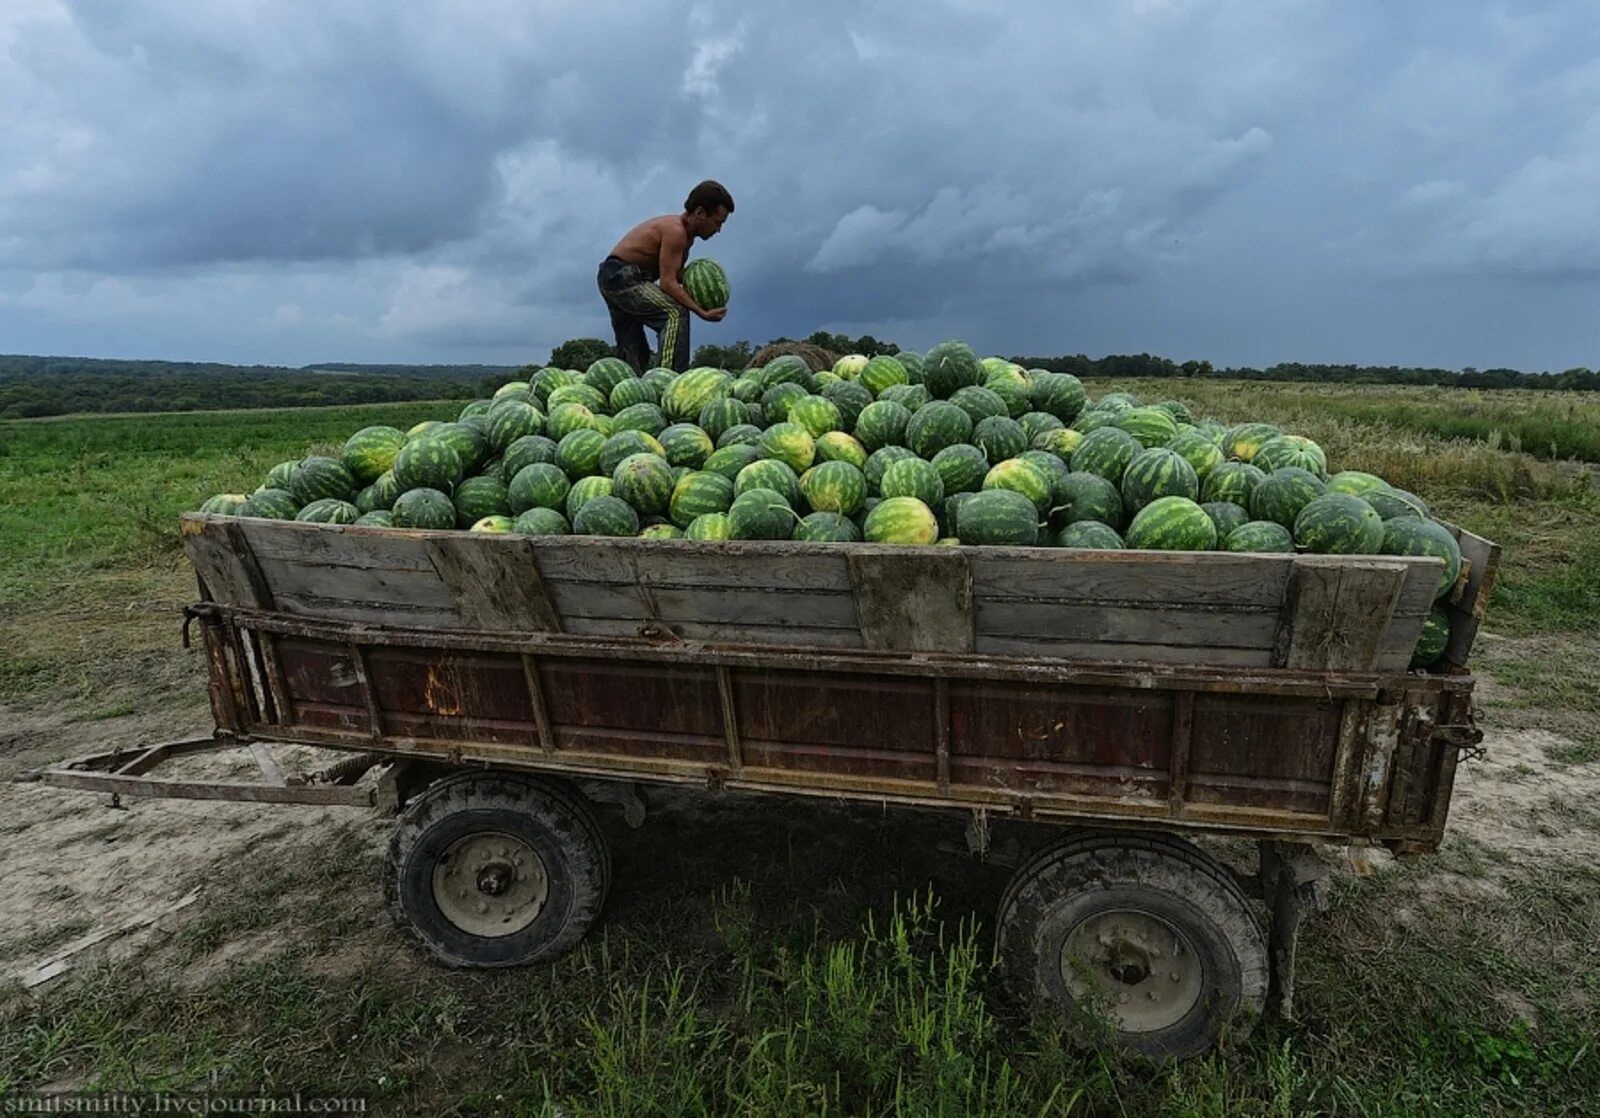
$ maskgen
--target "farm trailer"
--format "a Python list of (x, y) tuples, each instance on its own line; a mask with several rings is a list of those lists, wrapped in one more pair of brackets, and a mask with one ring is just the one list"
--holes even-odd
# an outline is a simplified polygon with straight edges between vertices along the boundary
[[(650, 785), (853, 800), (966, 813), (968, 843), (981, 854), (993, 818), (1053, 828), (1008, 882), (998, 913), (997, 945), (1011, 985), (1025, 997), (1108, 1012), (1120, 1044), (1153, 1056), (1189, 1056), (1241, 1035), (1262, 1009), (1292, 1014), (1294, 948), (1304, 908), (1321, 903), (1326, 871), (1317, 844), (1383, 845), (1402, 857), (1435, 851), (1444, 832), (1458, 759), (1478, 743), (1467, 658), (1492, 585), (1499, 549), (1459, 529), (1464, 571), (1445, 599), (1452, 626), (1442, 669), (1407, 670), (1444, 567), (1439, 559), (662, 541), (368, 529), (188, 515), (181, 526), (201, 594), (184, 619), (201, 623), (215, 735), (81, 758), (29, 775), (53, 786), (135, 795), (371, 806), (400, 815), (385, 865), (385, 899), (402, 931), (442, 963), (485, 968), (549, 959), (574, 945), (601, 913), (611, 870), (596, 803), (619, 805), (630, 827), (643, 824)], [(260, 782), (165, 778), (161, 763), (188, 753), (248, 747), (264, 774)], [(349, 755), (310, 777), (285, 777), (271, 744), (323, 746)], [(1254, 839), (1259, 857), (1247, 872), (1190, 840), (1207, 835)]]

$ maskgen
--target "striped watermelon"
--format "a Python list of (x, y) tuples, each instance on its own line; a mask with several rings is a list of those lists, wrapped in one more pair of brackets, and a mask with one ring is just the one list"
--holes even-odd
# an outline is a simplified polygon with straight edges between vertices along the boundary
[(891, 445), (904, 445), (905, 432), (913, 414), (904, 405), (891, 401), (879, 400), (863, 408), (858, 417), (854, 429), (856, 439), (870, 452)]
[(457, 527), (467, 528), (475, 526), (477, 522), (487, 517), (508, 517), (512, 510), (509, 504), (507, 485), (496, 478), (478, 476), (464, 479), (455, 492), (454, 498), (457, 514)]
[(869, 359), (859, 375), (860, 386), (871, 393), (875, 397), (889, 387), (911, 383), (910, 379), (903, 365), (894, 356), (880, 355)]
[(645, 526), (640, 532), (638, 538), (655, 540), (666, 539), (677, 539), (684, 538), (684, 532), (675, 525), (668, 523), (656, 523)]
[(470, 532), (494, 534), (506, 534), (514, 531), (514, 520), (510, 516), (494, 514), (480, 518), (469, 526)]
[(667, 512), (675, 487), (671, 464), (659, 455), (644, 453), (629, 456), (619, 463), (612, 474), (613, 494), (644, 516), (662, 515)]
[(800, 505), (802, 494), (798, 476), (787, 464), (775, 459), (761, 459), (739, 471), (735, 479), (736, 496), (757, 488), (770, 490), (778, 493), (792, 506)]
[(502, 454), (511, 443), (524, 436), (541, 434), (544, 423), (544, 415), (529, 402), (513, 398), (496, 401), (488, 413), (490, 428), (488, 435), (491, 447)]
[(1051, 454), (1065, 464), (1070, 465), (1071, 458), (1083, 441), (1083, 434), (1069, 428), (1058, 428), (1043, 431), (1028, 443), (1031, 448)]
[(924, 385), (913, 383), (912, 384), (892, 386), (879, 395), (879, 400), (897, 403), (913, 413), (931, 401), (932, 397)]
[(672, 425), (662, 431), (658, 437), (666, 459), (672, 466), (686, 466), (692, 469), (701, 469), (716, 447), (715, 442), (707, 432), (694, 424), (684, 423)]
[(869, 359), (863, 354), (849, 354), (839, 358), (835, 363), (832, 369), (832, 374), (842, 380), (856, 380), (869, 364)]
[(869, 496), (878, 496), (883, 475), (888, 466), (895, 461), (916, 456), (913, 452), (902, 446), (887, 446), (873, 452), (869, 457), (863, 471), (867, 479), (869, 490)]
[(1293, 529), (1295, 544), (1308, 552), (1320, 554), (1373, 554), (1381, 548), (1385, 537), (1384, 523), (1372, 507), (1359, 497), (1347, 494), (1325, 493), (1306, 504), (1296, 517)]
[(248, 496), (241, 493), (236, 494), (217, 494), (204, 501), (197, 511), (203, 514), (210, 515), (233, 516), (242, 515), (242, 511), (248, 500)]
[(1032, 409), (1031, 387), (1024, 376), (1019, 382), (1008, 379), (992, 378), (986, 382), (985, 387), (991, 391), (1006, 404), (1008, 418), (1018, 419)]
[(527, 510), (516, 516), (513, 522), (513, 532), (533, 536), (556, 535), (567, 535), (571, 533), (571, 527), (565, 516), (554, 508), (536, 507)]
[(1202, 485), (1201, 497), (1205, 501), (1229, 501), (1248, 508), (1253, 494), (1259, 483), (1265, 479), (1265, 473), (1251, 464), (1240, 462), (1224, 462), (1212, 469), (1206, 476)]
[(596, 390), (607, 400), (616, 387), (624, 382), (637, 380), (637, 374), (626, 362), (617, 357), (610, 356), (600, 358), (590, 364), (584, 374), (584, 383)]
[(692, 422), (709, 402), (726, 395), (733, 378), (723, 370), (697, 366), (675, 377), (662, 393), (662, 409), (668, 418), (677, 422)]
[(1170, 496), (1180, 496), (1196, 502), (1199, 495), (1199, 483), (1194, 470), (1186, 460), (1172, 451), (1157, 446), (1138, 453), (1129, 463), (1121, 481), (1120, 490), (1125, 508), (1135, 513), (1158, 498)]
[(713, 441), (730, 427), (750, 422), (751, 415), (749, 407), (735, 398), (728, 396), (710, 402), (704, 406), (698, 416), (697, 425)]
[(545, 430), (549, 436), (559, 442), (573, 432), (581, 430), (591, 430), (600, 431), (602, 427), (593, 411), (583, 404), (575, 403), (565, 403), (552, 408), (545, 421)]
[(612, 388), (608, 396), (608, 403), (612, 415), (618, 415), (630, 407), (643, 403), (655, 404), (659, 403), (660, 393), (654, 386), (640, 378), (630, 378), (622, 381)]
[(1161, 447), (1178, 434), (1177, 424), (1169, 411), (1156, 407), (1135, 407), (1119, 414), (1113, 422), (1114, 426), (1129, 433), (1145, 447)]
[(824, 397), (812, 395), (802, 397), (791, 404), (788, 413), (789, 421), (802, 427), (815, 439), (826, 433), (840, 429), (842, 418), (838, 407)]
[(906, 446), (921, 458), (930, 459), (940, 450), (952, 445), (969, 442), (974, 423), (969, 415), (954, 403), (936, 399), (914, 412), (907, 424), (905, 434)]
[(1327, 478), (1326, 454), (1318, 444), (1307, 438), (1291, 435), (1281, 435), (1262, 443), (1251, 462), (1266, 473), (1282, 467), (1298, 467), (1314, 474), (1320, 478)]
[(638, 515), (631, 505), (618, 497), (609, 495), (598, 495), (584, 502), (572, 519), (573, 532), (579, 535), (598, 536), (619, 538), (636, 536), (640, 529)]
[(599, 432), (589, 428), (580, 428), (569, 433), (560, 439), (557, 445), (556, 463), (569, 478), (601, 475), (600, 457), (607, 440)]
[(1183, 496), (1165, 496), (1147, 505), (1134, 516), (1125, 535), (1125, 543), (1129, 548), (1177, 551), (1209, 551), (1217, 546), (1217, 532), (1212, 520), (1196, 502)]
[(1270, 440), (1282, 434), (1281, 429), (1273, 425), (1264, 423), (1243, 423), (1227, 429), (1223, 440), (1222, 449), (1229, 458), (1247, 462), (1251, 461), (1262, 446)]
[(735, 444), (715, 450), (704, 463), (704, 470), (721, 474), (730, 480), (734, 480), (742, 469), (760, 458), (760, 452), (755, 446), (747, 444)]
[(293, 520), (301, 505), (293, 493), (287, 490), (278, 488), (263, 488), (250, 495), (245, 501), (238, 514), (242, 516), (266, 519)]
[(988, 416), (976, 422), (972, 434), (972, 443), (983, 451), (989, 462), (995, 463), (1020, 455), (1030, 445), (1020, 424), (1008, 416)]
[(504, 399), (519, 399), (531, 402), (532, 398), (531, 383), (526, 380), (512, 380), (503, 384), (492, 393), (491, 403)]
[[(922, 381), (935, 399), (946, 400), (963, 387), (981, 385), (985, 375), (979, 359), (969, 345), (952, 339), (936, 345), (925, 355), (922, 368)], [(965, 441), (964, 437), (953, 441)]]
[(879, 484), (879, 493), (883, 498), (904, 497), (914, 497), (931, 508), (941, 506), (945, 495), (940, 471), (933, 464), (920, 458), (910, 457), (893, 462), (885, 469)]
[(607, 475), (612, 474), (620, 462), (631, 455), (643, 453), (666, 457), (665, 449), (657, 439), (643, 432), (635, 430), (622, 430), (605, 439), (599, 454), (596, 473)]
[(512, 514), (520, 513), (532, 508), (565, 509), (568, 495), (572, 487), (566, 474), (556, 465), (549, 463), (532, 463), (517, 473), (507, 487), (507, 503)]
[(1164, 445), (1167, 449), (1181, 456), (1193, 469), (1198, 479), (1203, 483), (1211, 471), (1222, 465), (1226, 460), (1222, 450), (1203, 433), (1193, 430), (1178, 433)]
[(1371, 491), (1388, 488), (1388, 484), (1382, 478), (1370, 473), (1352, 470), (1346, 470), (1334, 474), (1327, 478), (1327, 491), (1331, 493), (1346, 493), (1351, 495), (1362, 496)]
[(785, 354), (774, 359), (762, 369), (761, 379), (765, 388), (781, 383), (794, 383), (805, 389), (808, 394), (816, 387), (814, 375), (804, 360), (795, 354)]
[(1445, 565), (1435, 597), (1440, 597), (1448, 593), (1458, 580), (1462, 565), (1462, 558), (1459, 545), (1450, 531), (1431, 519), (1399, 517), (1384, 521), (1384, 535), (1380, 546), (1382, 554), (1404, 556), (1433, 556), (1444, 560)]
[(336, 498), (340, 500), (348, 500), (354, 496), (358, 489), (355, 478), (339, 460), (324, 456), (311, 456), (302, 460), (294, 470), (290, 488), (301, 506), (323, 498)]
[(923, 355), (913, 351), (899, 350), (894, 356), (906, 371), (912, 384), (921, 384), (924, 376), (925, 359)]
[(840, 417), (838, 429), (842, 431), (854, 431), (861, 412), (875, 400), (873, 394), (860, 384), (842, 381), (824, 387), (820, 394), (838, 408)]
[(368, 511), (358, 517), (354, 524), (359, 527), (388, 528), (394, 527), (392, 512), (386, 509)]
[(1009, 417), (1009, 408), (1005, 401), (996, 393), (990, 389), (980, 385), (967, 387), (957, 390), (948, 401), (965, 411), (974, 426), (988, 417)]
[(855, 542), (861, 540), (861, 533), (853, 522), (846, 516), (833, 512), (822, 511), (809, 513), (796, 524), (791, 538), (798, 541), (813, 542)]
[(592, 413), (603, 413), (608, 406), (608, 393), (602, 392), (586, 383), (580, 382), (560, 387), (552, 391), (545, 402), (547, 412), (553, 412), (560, 407), (569, 404), (578, 404)]
[(1379, 515), (1385, 521), (1399, 517), (1418, 519), (1427, 519), (1430, 511), (1422, 500), (1409, 492), (1388, 487), (1367, 490), (1361, 496)]
[(1072, 471), (1094, 473), (1116, 484), (1120, 483), (1128, 465), (1143, 448), (1134, 436), (1119, 428), (1107, 426), (1095, 429), (1087, 434), (1073, 455), (1070, 465)]
[(763, 456), (781, 461), (790, 467), (797, 474), (809, 468), (815, 459), (815, 446), (813, 436), (801, 424), (784, 422), (772, 425), (763, 434), (759, 444)]
[(722, 513), (728, 510), (735, 496), (735, 488), (733, 480), (721, 474), (707, 470), (690, 473), (678, 481), (673, 489), (668, 508), (669, 519), (680, 528), (686, 529), (698, 518), (709, 513)]
[(640, 402), (629, 406), (616, 413), (614, 417), (614, 426), (616, 434), (628, 430), (635, 430), (657, 437), (668, 425), (668, 421), (658, 406), (652, 402)]
[(1325, 485), (1316, 475), (1298, 467), (1284, 467), (1274, 471), (1257, 485), (1250, 497), (1249, 508), (1254, 519), (1274, 521), (1293, 531), (1296, 519), (1303, 508), (1325, 492)]
[(1222, 545), (1228, 552), (1292, 554), (1295, 550), (1293, 536), (1287, 528), (1274, 521), (1247, 521), (1227, 534)]
[(1082, 520), (1068, 524), (1058, 535), (1056, 541), (1059, 547), (1072, 549), (1119, 550), (1125, 547), (1122, 537), (1110, 526), (1096, 520)]
[(564, 512), (568, 522), (575, 522), (576, 515), (586, 503), (598, 497), (612, 495), (613, 483), (610, 477), (591, 476), (578, 479), (571, 485), (564, 503)]
[(965, 492), (975, 492), (982, 488), (983, 481), (990, 467), (990, 460), (985, 451), (971, 444), (958, 443), (938, 451), (930, 461), (939, 474), (946, 494)]
[(537, 435), (520, 437), (507, 448), (501, 460), (501, 477), (508, 482), (525, 466), (537, 463), (555, 463), (558, 449), (557, 444), (546, 436)]
[(758, 487), (748, 489), (736, 496), (729, 509), (727, 515), (731, 538), (745, 540), (783, 540), (791, 537), (797, 518), (790, 504), (783, 495), (772, 489)]
[(960, 505), (952, 527), (963, 544), (997, 546), (1032, 546), (1038, 543), (1040, 526), (1037, 507), (1033, 501), (1023, 494), (1012, 489), (993, 488), (972, 494)]
[(869, 453), (856, 438), (841, 431), (830, 431), (815, 439), (816, 461), (820, 463), (830, 461), (841, 461), (850, 463), (860, 469), (864, 467)]
[(697, 518), (685, 529), (685, 538), (695, 540), (726, 540), (732, 538), (728, 513), (708, 513)]
[(682, 273), (683, 287), (703, 311), (719, 309), (728, 306), (730, 292), (726, 272), (716, 261), (709, 258), (698, 258), (687, 262)]
[(1242, 526), (1250, 520), (1250, 514), (1245, 508), (1231, 501), (1205, 502), (1201, 506), (1212, 520), (1217, 530), (1219, 542), (1225, 542), (1232, 531)]
[(263, 484), (262, 488), (272, 488), (293, 492), (293, 477), (295, 469), (299, 466), (301, 460), (291, 460), (278, 463), (270, 469)]
[[(1034, 445), (1047, 432), (1067, 429), (1067, 425), (1054, 416), (1041, 411), (1031, 411), (1022, 415), (1018, 420), (1030, 445)], [(1085, 432), (1077, 432), (1080, 436)]]
[(397, 454), (393, 469), (397, 486), (401, 491), (425, 488), (452, 493), (463, 477), (464, 469), (459, 455), (451, 444), (440, 438), (424, 435), (409, 439)]
[(811, 509), (817, 512), (837, 513), (847, 517), (859, 511), (867, 496), (867, 481), (861, 470), (847, 461), (822, 462), (802, 475), (799, 482), (802, 496)]
[(398, 528), (427, 529), (441, 530), (454, 528), (456, 521), (455, 508), (448, 494), (435, 488), (421, 487), (410, 489), (400, 494), (391, 510), (392, 524)]
[(1037, 512), (1042, 514), (1052, 506), (1052, 477), (1031, 463), (1018, 459), (1010, 459), (997, 464), (988, 471), (981, 486), (984, 490), (1001, 489), (1019, 492), (1033, 503)]
[(1029, 449), (1017, 455), (1017, 459), (1033, 466), (1050, 478), (1053, 485), (1055, 479), (1071, 472), (1069, 465), (1056, 456), (1045, 451)]
[(1410, 662), (1410, 668), (1418, 670), (1427, 668), (1437, 663), (1443, 656), (1449, 642), (1450, 628), (1448, 615), (1442, 608), (1434, 606), (1426, 619)]
[(862, 528), (863, 538), (868, 542), (906, 545), (933, 544), (939, 537), (938, 521), (931, 509), (922, 501), (910, 496), (899, 496), (882, 499), (867, 515)]
[(1125, 512), (1118, 487), (1102, 476), (1084, 471), (1075, 471), (1056, 479), (1052, 487), (1053, 523), (1061, 527), (1082, 521), (1097, 521), (1115, 529), (1120, 528), (1125, 522)]
[(396, 455), (406, 439), (405, 434), (393, 426), (364, 426), (345, 442), (339, 459), (359, 485), (367, 485), (392, 467)]
[(1032, 403), (1036, 411), (1048, 414), (1066, 424), (1071, 424), (1083, 411), (1088, 398), (1080, 379), (1070, 374), (1056, 373), (1040, 370), (1030, 374)]
[(754, 423), (787, 421), (789, 409), (793, 404), (809, 395), (802, 386), (787, 381), (770, 387), (762, 393), (759, 403), (760, 416), (752, 416)]

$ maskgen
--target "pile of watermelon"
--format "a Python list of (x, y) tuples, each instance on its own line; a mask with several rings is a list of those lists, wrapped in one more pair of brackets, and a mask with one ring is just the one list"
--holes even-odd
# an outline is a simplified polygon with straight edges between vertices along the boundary
[[(1366, 472), (1331, 472), (1318, 444), (1265, 423), (1224, 424), (1194, 416), (1180, 400), (1146, 404), (1124, 392), (1090, 401), (1078, 378), (978, 356), (964, 342), (948, 341), (922, 355), (846, 356), (830, 371), (814, 372), (797, 356), (784, 356), (736, 375), (714, 368), (636, 373), (618, 358), (601, 358), (583, 372), (550, 367), (466, 405), (455, 422), (426, 421), (409, 430), (369, 426), (351, 435), (340, 454), (279, 463), (254, 493), (212, 496), (200, 512), (363, 526), (695, 540), (761, 540), (1289, 553), (1432, 555), (1444, 559), (1440, 597), (1456, 582), (1461, 564), (1460, 547), (1420, 498)], [(1418, 651), (1419, 666), (1439, 659), (1448, 634), (1443, 611), (1435, 608)]]

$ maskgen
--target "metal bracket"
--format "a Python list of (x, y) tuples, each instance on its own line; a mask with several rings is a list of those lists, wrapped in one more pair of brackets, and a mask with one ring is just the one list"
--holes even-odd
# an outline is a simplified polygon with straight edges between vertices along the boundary
[(965, 829), (965, 836), (969, 852), (982, 859), (987, 855), (990, 845), (990, 834), (987, 808), (977, 808), (972, 811), (971, 817)]

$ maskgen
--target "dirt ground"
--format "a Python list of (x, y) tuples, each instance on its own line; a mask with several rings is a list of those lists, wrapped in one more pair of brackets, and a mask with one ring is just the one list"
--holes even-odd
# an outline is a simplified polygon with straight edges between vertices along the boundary
[[(392, 825), (372, 812), (349, 808), (281, 807), (190, 801), (146, 801), (113, 808), (107, 796), (0, 781), (0, 847), (7, 887), (0, 895), (0, 978), (40, 989), (93, 962), (160, 953), (192, 927), (205, 902), (226, 896), (235, 882), (268, 866), (314, 866), (332, 841), (370, 852), (381, 850)], [(1473, 843), (1497, 855), (1489, 873), (1470, 877), (1442, 870), (1423, 877), (1423, 889), (1466, 897), (1500, 890), (1497, 877), (1555, 856), (1600, 863), (1600, 764), (1554, 764), (1549, 755), (1569, 743), (1547, 730), (1509, 730), (1489, 723), (1485, 757), (1459, 769), (1447, 843)], [(837, 841), (841, 826), (859, 825), (874, 809), (835, 807), (825, 802), (673, 792), (653, 795), (652, 816), (641, 832), (629, 833), (613, 809), (607, 823), (622, 845), (640, 844), (639, 862), (676, 827), (694, 837), (784, 827), (792, 848)], [(208, 713), (194, 696), (174, 693), (161, 711), (77, 724), (64, 711), (0, 709), (0, 778), (65, 756), (209, 732)], [(324, 973), (354, 972), (381, 956), (391, 966), (422, 966), (386, 921), (376, 879), (369, 889), (322, 896), (308, 885), (305, 904), (347, 906), (352, 933), (314, 963)], [(295, 929), (268, 925), (171, 955), (178, 986), (204, 984), (227, 967), (280, 948)], [(702, 842), (696, 856), (707, 861), (704, 880), (711, 889), (730, 872), (753, 873), (734, 842), (720, 851)], [(953, 814), (918, 821), (919, 840), (948, 853), (961, 853), (961, 820)], [(247, 751), (187, 760), (181, 771), (202, 777), (256, 772)], [(337, 755), (279, 747), (274, 751), (285, 771), (312, 771)], [(1384, 872), (1387, 859), (1345, 856), (1341, 872)], [(1004, 848), (998, 864), (984, 868), (981, 894), (1003, 882)], [(650, 905), (648, 880), (625, 883), (639, 905)], [(619, 849), (619, 869), (633, 860)]]

